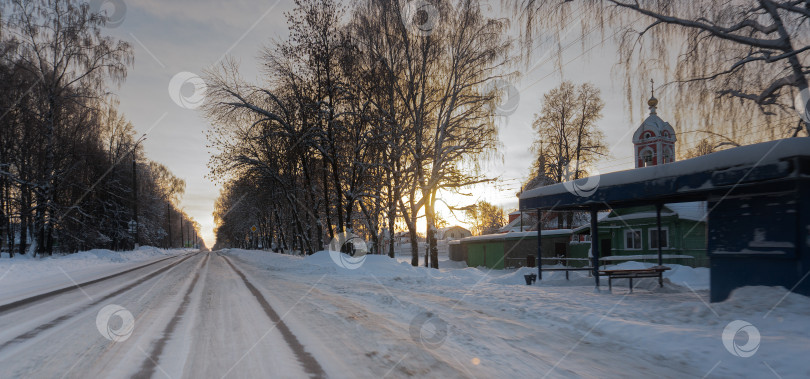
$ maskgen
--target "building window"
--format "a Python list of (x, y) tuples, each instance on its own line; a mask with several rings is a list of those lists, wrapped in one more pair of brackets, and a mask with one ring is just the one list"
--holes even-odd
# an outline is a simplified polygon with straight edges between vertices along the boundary
[[(649, 228), (650, 246), (651, 249), (657, 249), (659, 240), (659, 234), (655, 232), (659, 229), (656, 228)], [(668, 228), (663, 227), (660, 234), (661, 248), (669, 248), (668, 239)]]
[(629, 250), (638, 250), (642, 248), (641, 243), (641, 230), (625, 230), (625, 248)]

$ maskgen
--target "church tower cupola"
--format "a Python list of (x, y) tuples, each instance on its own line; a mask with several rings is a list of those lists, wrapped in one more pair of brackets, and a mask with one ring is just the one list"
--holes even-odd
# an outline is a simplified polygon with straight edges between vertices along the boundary
[(657, 114), (658, 99), (654, 97), (654, 84), (651, 80), (653, 87), (652, 95), (648, 102), (650, 113), (648, 117), (644, 120), (633, 135), (634, 153), (636, 164), (635, 168), (652, 166), (674, 162), (675, 160), (675, 142), (677, 141), (673, 127), (668, 123), (662, 120)]

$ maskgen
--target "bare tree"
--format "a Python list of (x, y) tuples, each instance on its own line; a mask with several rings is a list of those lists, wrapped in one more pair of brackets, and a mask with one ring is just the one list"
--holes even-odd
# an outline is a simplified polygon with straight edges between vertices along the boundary
[(624, 67), (624, 81), (630, 113), (635, 100), (634, 91), (643, 93), (651, 75), (662, 76), (669, 82), (663, 87), (673, 87), (677, 122), (683, 131), (700, 130), (723, 134), (731, 139), (745, 143), (797, 135), (804, 125), (806, 133), (808, 127), (794, 110), (795, 102), (803, 112), (810, 97), (807, 78), (810, 43), (810, 9), (804, 0), (708, 0), (686, 1), (651, 0), (561, 0), (553, 1), (520, 0), (512, 2), (525, 25), (524, 34), (526, 43), (540, 30), (556, 30), (574, 17), (574, 9), (582, 9), (582, 32), (597, 29), (613, 32), (619, 47), (619, 61)]
[(37, 78), (36, 89), (43, 100), (36, 110), (38, 122), (42, 123), (45, 155), (42, 174), (36, 181), (37, 194), (39, 198), (36, 216), (38, 252), (51, 254), (52, 250), (52, 225), (54, 218), (56, 189), (62, 176), (57, 170), (56, 139), (63, 122), (66, 108), (100, 92), (108, 79), (121, 82), (125, 77), (128, 65), (133, 61), (132, 49), (128, 43), (100, 35), (106, 19), (102, 16), (91, 12), (88, 4), (70, 0), (45, 0), (39, 1), (11, 0), (12, 13), (7, 22), (8, 26), (16, 31), (16, 48), (8, 57)]
[(606, 148), (603, 143), (604, 136), (596, 123), (602, 116), (603, 103), (598, 90), (593, 85), (586, 83), (578, 87), (567, 81), (543, 96), (541, 112), (535, 116), (533, 126), (539, 135), (535, 145), (538, 155), (539, 172), (547, 174), (555, 183), (582, 178), (586, 166), (595, 163), (595, 160), (606, 153)]
[[(599, 90), (589, 83), (577, 86), (567, 81), (544, 95), (541, 112), (535, 116), (533, 126), (539, 135), (534, 145), (538, 156), (536, 160), (534, 177), (548, 179), (545, 183), (537, 182), (533, 185), (543, 185), (575, 180), (586, 175), (588, 167), (594, 164), (597, 159), (606, 154), (606, 148), (603, 143), (604, 136), (596, 123), (602, 117), (601, 112), (604, 106)], [(563, 213), (558, 213), (558, 229), (563, 227)], [(568, 226), (573, 222), (573, 213), (567, 213)]]
[(488, 202), (482, 200), (471, 206), (465, 211), (468, 220), (471, 220), (474, 235), (492, 234), (497, 232), (500, 228), (504, 226), (504, 212), (503, 208), (494, 205)]
[(684, 158), (688, 159), (712, 153), (718, 149), (718, 145), (711, 141), (707, 139), (703, 139), (694, 147), (688, 150)]
[(438, 60), (426, 62), (422, 59), (413, 60), (422, 64), (414, 81), (405, 80), (411, 85), (419, 85), (421, 89), (415, 101), (410, 101), (409, 112), (414, 116), (410, 121), (416, 136), (413, 162), (427, 223), (426, 235), (431, 267), (438, 268), (438, 252), (436, 240), (435, 209), (437, 193), (441, 190), (456, 189), (487, 181), (481, 177), (478, 162), (482, 156), (494, 150), (498, 138), (490, 105), (496, 100), (496, 95), (484, 89), (485, 84), (509, 74), (506, 70), (510, 41), (505, 35), (506, 21), (487, 18), (476, 1), (465, 0), (460, 2), (453, 8), (440, 2), (440, 10), (445, 9), (444, 18), (427, 37), (416, 37), (424, 47), (436, 52)]
[[(411, 234), (413, 265), (418, 263), (416, 220), (423, 209), (428, 221), (429, 247), (425, 261), (437, 267), (435, 202), (438, 191), (459, 188), (481, 182), (478, 160), (494, 150), (497, 141), (491, 105), (498, 96), (485, 89), (488, 81), (509, 74), (506, 68), (509, 40), (503, 35), (507, 23), (485, 17), (476, 1), (438, 1), (435, 5), (443, 20), (429, 33), (415, 33), (404, 19), (399, 0), (372, 0), (358, 5), (347, 22), (343, 21), (341, 4), (331, 0), (301, 0), (288, 16), (291, 38), (266, 48), (261, 58), (267, 68), (267, 82), (257, 87), (240, 80), (235, 66), (227, 64), (209, 75), (210, 101), (206, 109), (216, 127), (211, 139), (223, 152), (212, 159), (213, 174), (228, 181), (257, 176), (271, 178), (291, 201), (274, 205), (293, 215), (301, 235), (311, 235), (308, 226), (320, 223), (322, 213), (328, 235), (343, 231), (361, 231), (378, 246), (384, 218), (391, 236), (397, 220), (404, 221)], [(393, 256), (392, 240), (387, 248)], [(386, 218), (378, 216), (386, 209)]]
[(134, 190), (138, 191), (139, 234), (144, 245), (164, 245), (173, 220), (188, 223), (190, 219), (179, 212), (174, 205), (183, 191), (184, 183), (175, 177), (164, 167), (148, 160), (135, 138), (134, 127), (118, 110), (118, 103), (109, 96), (109, 87), (122, 81), (133, 58), (129, 44), (101, 35), (106, 18), (90, 11), (87, 4), (70, 0), (6, 1), (0, 9), (0, 29), (13, 31), (0, 35), (0, 85), (4, 96), (0, 102), (0, 227), (10, 242), (9, 251), (13, 253), (15, 237), (19, 236), (18, 252), (52, 253), (57, 243), (62, 253), (94, 248), (127, 249), (135, 244), (135, 236), (127, 232), (127, 224), (134, 216)]

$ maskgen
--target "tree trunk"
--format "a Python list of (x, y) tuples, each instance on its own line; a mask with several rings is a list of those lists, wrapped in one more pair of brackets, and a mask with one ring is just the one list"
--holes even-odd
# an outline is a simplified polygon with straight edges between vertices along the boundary
[[(0, 182), (0, 257), (2, 257), (3, 246), (5, 237), (7, 234), (9, 227), (9, 223), (8, 219), (6, 215), (6, 202), (5, 179)], [(9, 249), (10, 258), (13, 258), (13, 251)]]
[(28, 232), (30, 227), (29, 223), (30, 213), (30, 192), (27, 186), (22, 186), (20, 190), (20, 239), (19, 254), (25, 255), (28, 242)]
[(331, 205), (329, 189), (329, 182), (327, 173), (328, 167), (325, 158), (322, 162), (322, 171), (323, 193), (325, 204), (324, 211), (326, 219), (327, 229), (328, 235), (330, 240), (334, 239), (334, 230), (330, 212), (331, 210)]
[(50, 215), (53, 204), (55, 193), (54, 185), (56, 180), (55, 175), (55, 117), (54, 112), (56, 108), (56, 100), (55, 95), (52, 91), (49, 95), (49, 108), (46, 117), (45, 149), (46, 153), (45, 159), (44, 186), (44, 192), (37, 203), (38, 244), (37, 248), (40, 254), (47, 252), (50, 255), (49, 247), (50, 243), (46, 244), (46, 240), (50, 235), (51, 219)]
[[(393, 192), (394, 185), (390, 184), (389, 189), (389, 195), (388, 202), (389, 200), (388, 218), (388, 234), (389, 238), (388, 245), (388, 256), (391, 258), (395, 258), (395, 252), (394, 235), (396, 216), (396, 207), (395, 198)], [(391, 182), (389, 172), (389, 184)]]
[[(436, 220), (435, 215), (435, 205), (434, 201), (435, 197), (435, 193), (431, 193), (425, 203), (426, 227), (426, 237), (427, 241), (426, 258), (426, 267), (438, 269), (438, 252), (436, 236), (437, 232), (437, 229), (435, 225)], [(429, 254), (429, 265), (427, 260)]]

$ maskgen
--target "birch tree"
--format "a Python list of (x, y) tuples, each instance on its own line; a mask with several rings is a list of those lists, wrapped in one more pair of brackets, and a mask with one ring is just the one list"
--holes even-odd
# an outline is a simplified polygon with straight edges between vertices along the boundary
[[(548, 176), (553, 184), (578, 179), (587, 175), (587, 168), (591, 166), (602, 156), (606, 154), (606, 147), (603, 143), (604, 135), (596, 123), (601, 119), (604, 105), (598, 89), (588, 83), (577, 86), (567, 80), (544, 96), (540, 113), (536, 114), (533, 126), (537, 133), (535, 149), (538, 154), (535, 177)], [(563, 228), (563, 213), (558, 213), (558, 228)], [(568, 225), (570, 226), (574, 215), (568, 212)]]
[(541, 30), (556, 30), (574, 17), (574, 9), (582, 9), (581, 30), (602, 29), (603, 36), (614, 35), (619, 54), (617, 63), (621, 64), (627, 100), (631, 113), (637, 97), (634, 93), (645, 93), (645, 86), (651, 76), (663, 76), (667, 83), (662, 87), (671, 87), (674, 101), (670, 103), (682, 132), (697, 132), (693, 136), (698, 141), (712, 133), (743, 143), (794, 136), (808, 133), (808, 125), (802, 120), (810, 95), (807, 78), (810, 43), (810, 9), (804, 0), (707, 0), (685, 1), (650, 0), (559, 0), (553, 1), (517, 0), (512, 2), (524, 25), (524, 41), (529, 41)]
[(66, 107), (80, 103), (77, 99), (84, 99), (97, 93), (108, 80), (120, 82), (125, 78), (128, 66), (134, 59), (129, 43), (101, 35), (106, 18), (90, 11), (89, 4), (71, 0), (10, 0), (11, 13), (6, 25), (17, 31), (15, 51), (8, 56), (38, 79), (35, 89), (43, 100), (36, 110), (36, 115), (43, 128), (43, 135), (45, 156), (42, 174), (36, 181), (36, 188), (39, 199), (36, 214), (38, 253), (52, 253), (52, 227), (56, 189), (62, 176), (57, 167), (56, 137), (62, 124)]
[(409, 106), (410, 120), (416, 139), (412, 148), (415, 152), (413, 160), (415, 174), (424, 207), (427, 224), (426, 234), (430, 267), (438, 269), (438, 255), (435, 219), (436, 194), (441, 190), (453, 190), (488, 181), (480, 175), (479, 160), (496, 148), (497, 136), (492, 105), (497, 96), (484, 88), (489, 81), (507, 76), (508, 53), (511, 42), (505, 35), (506, 21), (487, 18), (476, 1), (463, 0), (453, 6), (439, 2), (439, 9), (445, 21), (439, 22), (428, 36), (408, 36), (419, 41), (424, 51), (435, 51), (437, 60), (415, 59), (420, 65), (413, 80), (406, 80), (406, 83), (419, 85), (421, 89)]

